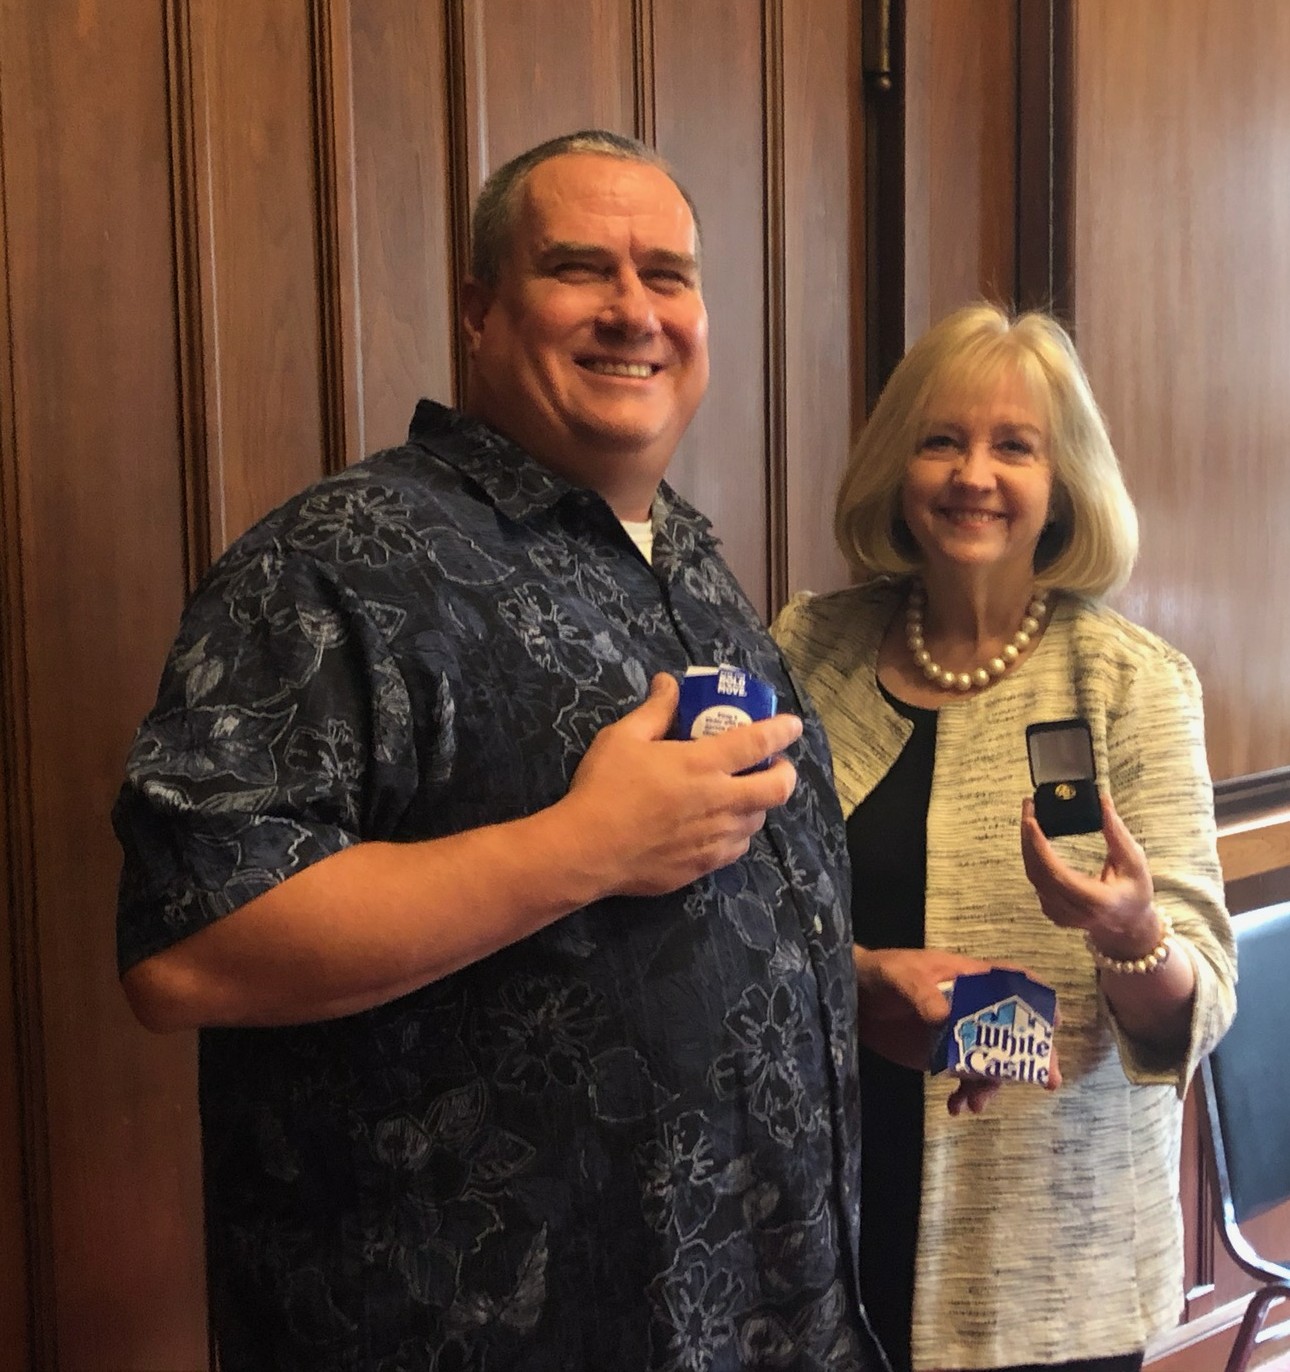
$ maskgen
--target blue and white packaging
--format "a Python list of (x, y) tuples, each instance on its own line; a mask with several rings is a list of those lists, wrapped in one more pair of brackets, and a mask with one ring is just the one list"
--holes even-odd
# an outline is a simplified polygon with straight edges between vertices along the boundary
[(673, 736), (680, 739), (695, 739), (722, 733), (729, 728), (770, 717), (776, 712), (777, 699), (775, 690), (752, 673), (727, 664), (717, 666), (688, 668), (680, 684), (680, 698)]
[(1017, 970), (995, 967), (986, 972), (956, 976), (949, 991), (950, 1015), (936, 1048), (930, 1071), (1045, 1086), (1049, 1081), (1056, 1014), (1056, 991)]

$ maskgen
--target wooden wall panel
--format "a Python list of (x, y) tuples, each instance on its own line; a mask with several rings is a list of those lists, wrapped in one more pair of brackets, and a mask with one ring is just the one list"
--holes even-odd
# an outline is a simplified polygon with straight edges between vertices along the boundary
[[(21, 772), (16, 752), (11, 746), (17, 695), (13, 682), (0, 682), (0, 784), (0, 965), (12, 973), (0, 979), (0, 1273), (0, 1366), (22, 1368), (31, 1362), (29, 1315), (30, 1293), (27, 1194), (35, 1179), (27, 1174), (24, 1124), (29, 1114), (23, 1108), (25, 1077), (23, 1066), (30, 1051), (19, 1027), (19, 1003), (15, 988), (26, 983), (30, 963), (18, 943), (20, 923), (30, 923), (30, 902), (17, 886), (17, 860), (23, 836), (17, 832), (17, 814), (7, 799)], [(11, 598), (0, 597), (0, 623), (7, 622)], [(29, 995), (24, 984), (23, 1007)], [(5, 316), (0, 309), (0, 326)]]
[(472, 201), (486, 175), (513, 156), (544, 139), (583, 128), (604, 128), (624, 134), (635, 134), (634, 29), (632, 0), (544, 0), (540, 5), (524, 0), (455, 0), (463, 6), (466, 39), (464, 57), (470, 151), (469, 192)]
[[(6, 985), (0, 989), (0, 1050), (4, 1064), (0, 1071), (0, 1266), (6, 1277), (0, 1296), (0, 1365), (23, 1369), (31, 1362), (29, 1318), (28, 1230), (25, 1201), (26, 1172), (24, 1166), (21, 1095), (18, 1073), (17, 1005), (6, 978)], [(13, 940), (11, 936), (11, 915), (14, 907), (6, 900), (4, 925), (0, 930), (0, 954), (6, 967), (15, 967)]]
[(184, 585), (183, 498), (178, 447), (174, 250), (168, 141), (166, 44), (161, 7), (92, 7), (66, 0), (3, 8), (3, 149), (12, 388), (6, 445), (14, 470), (16, 544), (5, 543), (6, 584), (21, 586), (9, 632), (20, 636), (17, 691), (25, 703), (29, 770), (9, 794), (23, 809), (31, 863), (16, 914), (34, 956), (35, 984), (18, 987), (30, 1096), (23, 1101), (27, 1137), (43, 1155), (26, 1159), (35, 1261), (30, 1269), (37, 1365), (83, 1368), (186, 1367), (203, 1360), (201, 1247), (191, 1040), (154, 1041), (133, 1024), (115, 977), (114, 900), (118, 858), (107, 820), (129, 738), (154, 689), (158, 661), (173, 630)]
[(323, 292), (327, 284), (319, 240), (333, 228), (320, 222), (318, 91), (318, 35), (311, 21), (318, 9), (304, 0), (188, 0), (198, 226), (211, 549), (215, 554), (265, 512), (343, 460), (344, 435), (329, 431), (324, 411)]
[(783, 560), (772, 566), (771, 606), (777, 608), (784, 595), (804, 589), (819, 591), (845, 585), (849, 576), (832, 534), (834, 496), (854, 434), (864, 419), (863, 213), (864, 153), (859, 7), (847, 0), (815, 0), (787, 6), (783, 10), (782, 225), (783, 298), (782, 373), (772, 379), (771, 393), (781, 395), (787, 459), (782, 470), (784, 522)]
[(1015, 296), (1016, 145), (1016, 74), (1017, 0), (908, 0), (906, 7), (905, 136), (905, 253), (906, 275), (905, 322), (907, 344), (951, 310), (982, 296), (1009, 305)]
[(686, 0), (655, 0), (653, 21), (657, 143), (697, 202), (703, 230), (703, 285), (710, 318), (711, 384), (673, 465), (668, 478), (712, 520), (729, 564), (754, 602), (765, 611), (770, 600), (767, 524), (769, 446), (767, 384), (766, 149), (763, 96), (767, 58), (763, 40), (763, 7), (743, 0), (709, 0), (699, 8)]
[(1284, 455), (1290, 426), (1290, 311), (1290, 176), (1290, 89), (1283, 78), (1290, 55), (1290, 9), (1279, 0), (1081, 0), (1077, 6), (1075, 315), (1080, 343), (1142, 516), (1144, 555), (1123, 605), (1130, 614), (1163, 634), (1193, 658), (1205, 689), (1211, 765), (1219, 780), (1290, 765), (1290, 719), (1283, 686), (1290, 668), (1290, 618), (1275, 609), (1276, 587), (1290, 583), (1290, 547), (1282, 528), (1290, 500), (1290, 467)]
[[(31, 890), (30, 773), (26, 702), (26, 668), (21, 629), (20, 525), (17, 511), (19, 476), (15, 420), (16, 399), (11, 342), (13, 327), (8, 272), (0, 272), (0, 966), (9, 973), (0, 977), (0, 1274), (0, 1366), (25, 1367), (34, 1359), (30, 1307), (33, 1282), (28, 1266), (35, 1236), (29, 1228), (28, 1196), (45, 1188), (27, 1169), (27, 1158), (32, 1152), (27, 1133), (37, 1122), (23, 1100), (44, 1077), (31, 1047), (39, 1027), (32, 1024), (37, 965), (32, 946), (35, 924)], [(0, 265), (10, 260), (6, 210), (12, 192), (5, 174), (5, 146), (24, 121), (6, 100), (7, 88), (0, 80)], [(16, 51), (25, 36), (0, 7), (0, 52)]]
[[(1008, 305), (1027, 292), (1029, 283), (1018, 282), (1017, 212), (1042, 198), (1040, 221), (1047, 229), (1049, 217), (1048, 142), (1037, 151), (1032, 123), (1018, 141), (1018, 102), (1029, 97), (1035, 82), (1023, 86), (1018, 68), (1022, 12), (1019, 0), (909, 0), (892, 6), (889, 40), (885, 42), (877, 5), (865, 8), (864, 65), (866, 80), (866, 402), (871, 408), (888, 376), (913, 341), (950, 310), (984, 296)], [(1035, 46), (1031, 34), (1051, 27), (1052, 0), (1036, 0), (1025, 9), (1028, 55)], [(1021, 175), (1038, 159), (1044, 171), (1043, 184)]]
[[(0, 977), (0, 1274), (0, 1366), (23, 1367), (33, 1360), (29, 1322), (30, 1281), (25, 1128), (31, 1116), (22, 1104), (32, 1073), (27, 1010), (36, 969), (29, 945), (34, 925), (29, 879), (31, 870), (28, 781), (30, 776), (25, 695), (26, 672), (19, 618), (21, 587), (17, 509), (18, 466), (14, 426), (15, 392), (10, 344), (12, 324), (7, 273), (0, 273), (0, 966), (10, 973)], [(4, 87), (0, 84), (0, 264), (8, 260), (4, 141), (14, 122), (5, 116)], [(0, 50), (9, 51), (16, 39), (0, 10)]]
[[(1290, 138), (1290, 98), (1282, 79), (1290, 53), (1290, 12), (1276, 0), (1142, 0), (1127, 6), (1104, 0), (1078, 0), (1074, 6), (1072, 303), (1077, 337), (1143, 521), (1143, 556), (1121, 604), (1132, 617), (1162, 633), (1193, 659), (1205, 690), (1210, 766), (1220, 782), (1290, 767), (1290, 726), (1281, 685), (1290, 662), (1290, 623), (1266, 609), (1266, 588), (1286, 581), (1290, 561), (1278, 523), (1290, 500), (1284, 438), (1290, 427), (1290, 395), (1285, 384), (1290, 328), (1282, 302), (1290, 288), (1290, 186), (1284, 173)], [(1218, 1246), (1199, 1156), (1194, 1110), (1189, 1110), (1182, 1182), (1190, 1285), (1183, 1326), (1156, 1345), (1152, 1365), (1174, 1372), (1218, 1366), (1228, 1353), (1241, 1296), (1251, 1287)], [(1262, 885), (1262, 873), (1290, 864), (1284, 822), (1231, 833), (1221, 845), (1230, 896)], [(1284, 1207), (1260, 1220), (1276, 1251), (1285, 1251), (1290, 1218)], [(1260, 790), (1284, 803), (1285, 784), (1269, 780)], [(1265, 1344), (1265, 1357), (1287, 1342)]]
[[(454, 399), (455, 292), (449, 169), (447, 50), (442, 8), (416, 0), (365, 0), (337, 7), (347, 26), (352, 119), (352, 158), (338, 158), (341, 185), (351, 194), (358, 367), (354, 378), (357, 422), (349, 460), (404, 440), (416, 400), (425, 395), (449, 403)], [(396, 79), (413, 70), (420, 79)]]

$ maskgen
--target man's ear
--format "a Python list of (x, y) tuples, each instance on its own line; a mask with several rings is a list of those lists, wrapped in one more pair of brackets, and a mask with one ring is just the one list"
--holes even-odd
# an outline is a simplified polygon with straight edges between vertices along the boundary
[(493, 303), (494, 295), (493, 290), (472, 278), (467, 278), (463, 283), (461, 293), (462, 321), (470, 355), (474, 355), (480, 343), (486, 316)]

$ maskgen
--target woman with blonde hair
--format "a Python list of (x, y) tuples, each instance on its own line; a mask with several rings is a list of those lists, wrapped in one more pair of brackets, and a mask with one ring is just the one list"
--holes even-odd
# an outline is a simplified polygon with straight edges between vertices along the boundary
[[(863, 1055), (862, 1278), (866, 1306), (899, 1369), (1139, 1369), (1148, 1339), (1175, 1324), (1182, 1301), (1181, 1219), (1177, 1197), (1182, 1098), (1196, 1064), (1223, 1033), (1234, 1011), (1235, 957), (1218, 863), (1199, 683), (1185, 656), (1101, 602), (1127, 579), (1137, 554), (1138, 522), (1101, 414), (1069, 335), (1047, 314), (1010, 315), (983, 303), (954, 312), (918, 341), (894, 371), (853, 451), (837, 497), (836, 533), (859, 584), (829, 595), (797, 597), (778, 618), (775, 635), (828, 727), (854, 871), (853, 921), (862, 1007), (878, 985), (918, 985), (936, 948), (1025, 968), (1058, 991), (1061, 1090), (1005, 1085), (982, 1114), (955, 1123), (944, 1111), (952, 1083)], [(1098, 783), (1090, 831), (1047, 838), (1035, 814), (1026, 727), (1075, 719), (1087, 724)]]

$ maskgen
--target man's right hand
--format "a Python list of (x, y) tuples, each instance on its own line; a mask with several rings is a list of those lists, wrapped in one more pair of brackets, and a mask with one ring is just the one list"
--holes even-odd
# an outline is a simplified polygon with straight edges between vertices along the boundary
[[(667, 674), (655, 675), (645, 702), (596, 736), (577, 770), (563, 807), (577, 860), (604, 872), (605, 894), (657, 895), (669, 892), (741, 858), (769, 810), (786, 802), (796, 785), (796, 768), (780, 754), (801, 736), (802, 722), (796, 715), (782, 714), (703, 739), (679, 741), (668, 738), (680, 694), (676, 680)], [(745, 770), (773, 757), (768, 769), (740, 776)]]
[(682, 742), (665, 739), (679, 698), (675, 680), (660, 675), (645, 703), (596, 735), (562, 800), (525, 818), (416, 842), (364, 841), (319, 860), (197, 932), (136, 965), (125, 976), (126, 991), (141, 1021), (152, 1029), (300, 1023), (361, 1012), (454, 972), (609, 894), (664, 894), (741, 857), (770, 809), (791, 796), (797, 772), (783, 757), (761, 772), (735, 775), (791, 745), (801, 735), (801, 720), (785, 714), (705, 739)]

